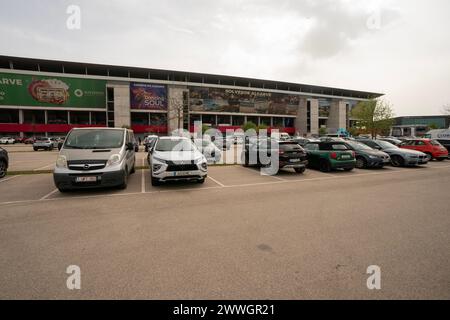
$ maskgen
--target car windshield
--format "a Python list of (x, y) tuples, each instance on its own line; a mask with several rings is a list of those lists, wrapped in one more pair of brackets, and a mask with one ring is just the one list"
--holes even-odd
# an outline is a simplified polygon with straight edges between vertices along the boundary
[(382, 148), (383, 149), (393, 149), (398, 148), (398, 147), (388, 142), (380, 140), (377, 141), (377, 142)]
[(348, 141), (347, 144), (351, 147), (356, 150), (360, 150), (362, 151), (367, 150), (371, 150), (373, 149), (362, 143), (352, 141)]
[(161, 139), (157, 142), (155, 150), (158, 151), (166, 152), (173, 151), (193, 151), (193, 144), (190, 140), (186, 139)]
[(100, 149), (119, 148), (123, 145), (124, 135), (124, 130), (107, 130), (93, 129), (91, 130), (75, 130), (71, 132), (67, 138), (65, 143), (64, 148), (81, 149)]

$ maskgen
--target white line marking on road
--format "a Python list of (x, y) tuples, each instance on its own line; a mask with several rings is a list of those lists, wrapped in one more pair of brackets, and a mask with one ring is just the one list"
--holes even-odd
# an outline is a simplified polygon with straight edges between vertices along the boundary
[[(140, 170), (142, 171), (141, 176), (141, 193), (145, 193), (145, 171), (144, 169)], [(145, 161), (143, 158), (142, 160), (142, 164), (143, 166), (145, 165)]]
[(57, 190), (59, 189), (55, 189), (49, 193), (38, 200), (40, 201), (45, 200), (50, 196), (59, 191)]
[(51, 164), (38, 168), (34, 169), (33, 171), (43, 170), (44, 169), (50, 167), (54, 167), (54, 163), (51, 163)]
[(225, 185), (220, 182), (209, 175), (208, 176), (209, 180), (210, 179), (217, 184), (222, 187), (225, 187)]
[(13, 176), (12, 176), (8, 178), (0, 180), (0, 182), (5, 182), (11, 180), (20, 176), (21, 175), (15, 175)]
[[(329, 180), (338, 179), (353, 178), (376, 175), (388, 175), (402, 172), (407, 173), (417, 173), (417, 171), (399, 170), (392, 170), (388, 171), (362, 174), (342, 175), (334, 175), (330, 174), (330, 177), (324, 177), (300, 179), (279, 181), (266, 182), (246, 184), (226, 185), (211, 187), (189, 188), (163, 190), (149, 191), (144, 193), (147, 194), (167, 193), (176, 192), (201, 191), (214, 189), (233, 188), (270, 185), (281, 184), (294, 183), (312, 181)], [(111, 197), (137, 195), (142, 195), (142, 192), (133, 192), (131, 193), (125, 193), (107, 194), (87, 196), (83, 196), (48, 198), (43, 199), (43, 201), (71, 200), (82, 199), (89, 199)], [(42, 200), (17, 200), (19, 201), (0, 202), (0, 205), (19, 204), (38, 202)], [(433, 167), (433, 169), (446, 169), (450, 166), (442, 166), (440, 167)], [(217, 181), (218, 186), (222, 184)], [(210, 178), (214, 181), (212, 177), (208, 176)]]

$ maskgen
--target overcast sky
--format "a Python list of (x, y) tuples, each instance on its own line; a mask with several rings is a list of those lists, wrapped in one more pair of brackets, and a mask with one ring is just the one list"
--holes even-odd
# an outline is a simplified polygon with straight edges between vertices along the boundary
[[(443, 104), (450, 104), (450, 0), (381, 0), (377, 1), (351, 0), (286, 1), (282, 0), (207, 0), (181, 1), (120, 0), (60, 1), (0, 0), (0, 54), (6, 55), (159, 68), (252, 77), (386, 93), (385, 99), (393, 104), (396, 115), (420, 115), (441, 114)], [(68, 5), (78, 5), (81, 11), (80, 29), (69, 29), (66, 22), (70, 15), (66, 13)]]

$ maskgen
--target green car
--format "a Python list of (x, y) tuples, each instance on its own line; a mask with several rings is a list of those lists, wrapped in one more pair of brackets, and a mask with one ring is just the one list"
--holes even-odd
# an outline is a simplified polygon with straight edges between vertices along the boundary
[(313, 168), (317, 168), (323, 172), (328, 172), (335, 169), (343, 169), (346, 171), (350, 171), (354, 169), (356, 165), (355, 152), (349, 149), (344, 142), (338, 141), (319, 141), (317, 142), (309, 142), (303, 147), (307, 150), (309, 166)]

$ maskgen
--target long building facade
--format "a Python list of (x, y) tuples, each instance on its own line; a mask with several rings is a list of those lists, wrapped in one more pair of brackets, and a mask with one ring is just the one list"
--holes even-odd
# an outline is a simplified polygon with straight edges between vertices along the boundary
[(249, 121), (291, 134), (310, 135), (318, 134), (321, 127), (330, 133), (352, 126), (351, 109), (360, 101), (379, 97), (383, 94), (368, 92), (257, 79), (176, 71), (49, 60), (4, 56), (0, 56), (0, 134), (28, 136), (45, 135), (65, 135), (71, 128), (84, 126), (129, 127), (138, 135), (155, 134), (165, 134), (180, 127), (193, 132), (194, 123), (201, 123), (218, 129), (224, 132), (228, 129), (237, 129)]

